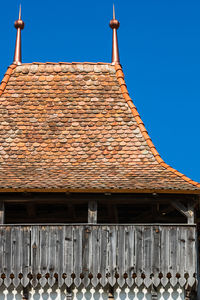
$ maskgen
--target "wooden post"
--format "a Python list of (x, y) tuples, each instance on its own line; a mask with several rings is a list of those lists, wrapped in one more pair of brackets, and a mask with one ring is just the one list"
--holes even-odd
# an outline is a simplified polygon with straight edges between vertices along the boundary
[(187, 219), (189, 225), (190, 224), (194, 224), (194, 211), (195, 213), (194, 208), (194, 202), (190, 201), (192, 202), (188, 202), (188, 213), (189, 215)]
[(90, 200), (88, 203), (88, 223), (92, 224), (96, 224), (97, 222), (97, 201), (93, 200)]
[(4, 202), (0, 202), (0, 224), (4, 224), (5, 210), (4, 206)]
[(179, 201), (172, 201), (171, 203), (173, 207), (174, 207), (183, 215), (187, 218), (187, 223), (190, 224), (194, 224), (194, 202), (190, 201), (188, 203), (186, 208), (185, 205), (184, 205)]

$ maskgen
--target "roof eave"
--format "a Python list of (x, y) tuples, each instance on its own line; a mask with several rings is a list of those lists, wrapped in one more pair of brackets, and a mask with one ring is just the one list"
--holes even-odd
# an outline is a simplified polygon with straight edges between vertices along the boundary
[(0, 188), (0, 193), (12, 193), (23, 192), (44, 193), (110, 193), (117, 194), (115, 193), (136, 194), (151, 194), (155, 193), (160, 194), (188, 194), (200, 195), (200, 189), (191, 190), (181, 189), (91, 189), (84, 189), (56, 188)]

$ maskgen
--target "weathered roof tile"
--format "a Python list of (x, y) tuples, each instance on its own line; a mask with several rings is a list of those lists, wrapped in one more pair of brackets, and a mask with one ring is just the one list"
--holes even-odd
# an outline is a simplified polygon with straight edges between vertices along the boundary
[(186, 177), (163, 162), (155, 148), (134, 105), (129, 97), (121, 67), (109, 64), (77, 63), (69, 64), (65, 63), (51, 64), (34, 63), (17, 66), (11, 65), (8, 69), (0, 87), (0, 173), (0, 190), (18, 189), (28, 190), (49, 189), (78, 190), (96, 191), (100, 190), (123, 191), (182, 191), (186, 190), (192, 192), (200, 189), (200, 185)]

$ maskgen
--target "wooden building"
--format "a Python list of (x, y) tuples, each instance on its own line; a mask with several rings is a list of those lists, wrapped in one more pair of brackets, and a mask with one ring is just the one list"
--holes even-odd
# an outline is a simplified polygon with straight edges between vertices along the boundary
[(117, 40), (118, 21), (114, 18), (110, 24), (113, 31), (113, 54), (112, 63), (21, 63), (20, 50), (20, 33), (24, 26), (20, 16), (15, 25), (18, 31), (14, 63), (8, 69), (0, 86), (0, 222), (0, 300), (17, 299), (48, 299), (55, 300), (74, 299), (101, 300), (109, 298), (121, 299), (197, 299), (198, 258), (197, 253), (197, 234), (195, 212), (199, 201), (200, 185), (177, 171), (164, 162), (156, 150), (138, 113), (128, 93), (118, 55)]

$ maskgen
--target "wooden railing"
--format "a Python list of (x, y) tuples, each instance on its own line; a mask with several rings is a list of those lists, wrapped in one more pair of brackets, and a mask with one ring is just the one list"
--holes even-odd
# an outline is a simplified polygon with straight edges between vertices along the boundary
[(188, 282), (191, 287), (194, 284), (197, 265), (196, 260), (196, 230), (195, 226), (182, 225), (85, 225), (0, 225), (0, 283), (8, 286), (12, 283), (17, 287), (20, 283), (25, 287), (29, 282), (35, 287), (38, 283), (43, 286), (48, 282), (51, 286), (57, 281), (60, 286), (64, 284), (68, 286), (74, 284), (78, 286), (82, 283), (86, 286), (91, 283), (95, 286), (99, 283), (104, 286), (108, 283), (113, 286), (116, 282), (121, 286), (127, 283), (130, 287), (134, 284), (138, 285), (145, 284), (148, 288), (152, 283), (157, 287), (160, 283), (165, 286), (169, 281), (174, 286), (177, 282), (182, 286)]

